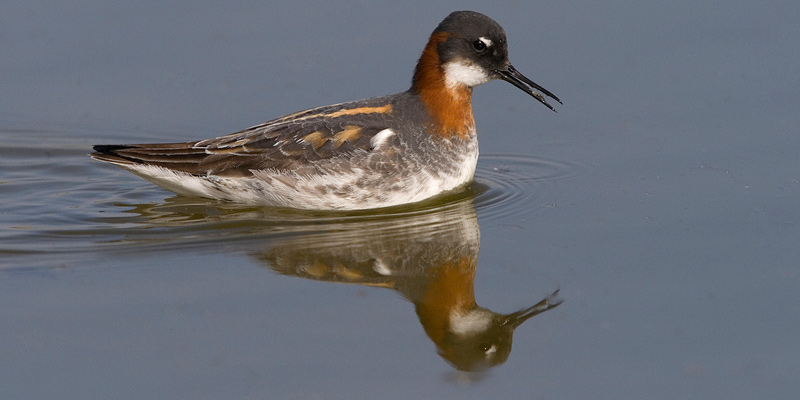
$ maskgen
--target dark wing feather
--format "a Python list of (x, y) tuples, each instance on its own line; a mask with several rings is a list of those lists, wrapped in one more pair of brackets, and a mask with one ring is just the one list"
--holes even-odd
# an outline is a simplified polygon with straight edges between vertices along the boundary
[[(93, 158), (117, 164), (148, 164), (197, 175), (250, 176), (253, 170), (266, 169), (288, 170), (315, 161), (347, 156), (357, 151), (372, 151), (371, 140), (376, 133), (391, 126), (392, 108), (379, 98), (310, 110), (284, 117), (223, 137), (193, 142), (162, 144), (122, 145), (100, 145), (94, 147)], [(369, 112), (357, 112), (362, 109)]]
[(204, 150), (194, 147), (195, 142), (188, 142), (184, 143), (154, 144), (124, 145), (93, 145), (95, 152), (90, 155), (95, 159), (120, 165), (131, 164), (144, 164), (157, 165), (165, 168), (179, 170), (187, 172), (203, 160), (207, 156)]

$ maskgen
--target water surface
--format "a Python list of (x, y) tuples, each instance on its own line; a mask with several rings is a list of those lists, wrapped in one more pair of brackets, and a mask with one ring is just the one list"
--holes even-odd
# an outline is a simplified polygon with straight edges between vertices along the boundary
[[(800, 194), (798, 46), (800, 7), (793, 2), (704, 4), (695, 2), (579, 3), (465, 3), (458, 6), (487, 13), (506, 27), (514, 67), (565, 100), (554, 114), (503, 81), (477, 87), (473, 98), (481, 145), (476, 183), (461, 192), (420, 205), (370, 213), (319, 213), (249, 207), (173, 195), (117, 168), (89, 160), (91, 144), (183, 141), (227, 134), (299, 109), (405, 90), (428, 33), (452, 8), (426, 3), (366, 3), (275, 5), (262, 2), (227, 5), (32, 1), (0, 6), (0, 88), (0, 330), (0, 398), (27, 398), (487, 398), (710, 399), (794, 398), (800, 391), (800, 251)], [(439, 304), (463, 304), (496, 317), (527, 309), (558, 290), (560, 305), (530, 318), (510, 335), (506, 330), (476, 344), (494, 346), (494, 357), (476, 364), (472, 344), (442, 334)]]

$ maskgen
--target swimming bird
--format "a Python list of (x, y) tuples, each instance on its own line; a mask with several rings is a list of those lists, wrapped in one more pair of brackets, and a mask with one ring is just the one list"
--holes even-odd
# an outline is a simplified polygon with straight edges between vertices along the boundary
[(560, 99), (516, 70), (509, 61), (506, 36), (503, 27), (487, 16), (473, 11), (458, 11), (450, 14), (435, 28), (417, 63), (409, 90), (396, 94), (314, 108), (284, 116), (233, 134), (211, 139), (179, 143), (94, 146), (93, 159), (111, 163), (178, 194), (233, 201), (247, 204), (322, 210), (350, 210), (379, 208), (417, 202), (461, 188), (473, 180), (479, 152), (471, 101), (473, 87), (497, 79), (505, 80), (532, 96), (553, 111), (545, 96), (561, 103)]

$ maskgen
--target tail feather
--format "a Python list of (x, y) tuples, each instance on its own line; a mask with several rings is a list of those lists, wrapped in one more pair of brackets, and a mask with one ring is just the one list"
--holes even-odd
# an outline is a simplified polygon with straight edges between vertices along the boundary
[(97, 160), (121, 165), (140, 164), (145, 164), (159, 166), (167, 168), (176, 168), (176, 165), (187, 164), (200, 164), (207, 155), (203, 148), (194, 148), (195, 142), (187, 142), (185, 143), (153, 144), (127, 145), (96, 145), (92, 148), (96, 151), (89, 156)]
[(127, 169), (135, 169), (139, 166), (152, 166), (199, 176), (215, 175), (231, 177), (252, 176), (251, 169), (259, 167), (260, 160), (256, 157), (239, 156), (234, 154), (208, 154), (204, 147), (195, 147), (198, 142), (156, 144), (120, 145), (93, 145), (95, 151), (89, 155), (94, 159), (114, 164)]

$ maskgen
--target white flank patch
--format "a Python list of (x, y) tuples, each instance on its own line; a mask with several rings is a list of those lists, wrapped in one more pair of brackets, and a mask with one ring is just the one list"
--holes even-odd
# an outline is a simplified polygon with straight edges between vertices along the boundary
[(444, 65), (445, 75), (445, 81), (448, 86), (452, 88), (463, 86), (473, 87), (487, 82), (491, 80), (485, 69), (473, 63), (463, 60), (455, 60)]
[(229, 196), (207, 177), (201, 177), (156, 166), (140, 164), (132, 164), (130, 165), (119, 165), (129, 171), (147, 180), (173, 192), (183, 195), (220, 199), (228, 199), (251, 202), (259, 198), (251, 193), (245, 192), (238, 198), (234, 198)]
[(385, 142), (396, 133), (392, 130), (387, 128), (376, 133), (376, 135), (371, 138), (370, 143), (373, 150), (380, 148)]
[(379, 274), (383, 276), (389, 276), (393, 275), (391, 269), (381, 260), (379, 259), (374, 262), (373, 266), (373, 270)]

